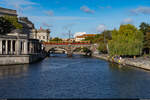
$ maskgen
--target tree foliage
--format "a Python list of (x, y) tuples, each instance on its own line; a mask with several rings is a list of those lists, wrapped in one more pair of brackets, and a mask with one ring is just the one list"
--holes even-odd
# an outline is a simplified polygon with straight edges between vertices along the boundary
[(51, 40), (52, 41), (62, 41), (62, 39), (57, 37), (56, 37)]
[(143, 49), (143, 53), (149, 54), (150, 52), (150, 40), (149, 42), (150, 38), (150, 34), (149, 36), (150, 30), (150, 25), (144, 22), (142, 22), (140, 26), (140, 30), (144, 35), (144, 39), (143, 43), (144, 43)]
[(108, 53), (107, 48), (106, 44), (107, 45), (108, 44), (108, 40), (111, 40), (112, 36), (111, 38), (111, 32), (113, 31), (107, 30), (103, 32), (102, 32), (99, 37), (99, 41), (98, 45), (99, 43), (98, 50), (102, 53)]
[(1, 17), (0, 18), (0, 34), (4, 34), (3, 35), (10, 32), (14, 29), (21, 29), (22, 27), (22, 25), (18, 23), (18, 18), (14, 16), (3, 16)]
[(120, 30), (113, 30), (112, 33), (112, 41), (111, 39), (108, 43), (110, 56), (111, 55), (127, 55), (131, 56), (136, 55), (140, 55), (142, 53), (143, 41), (143, 35), (141, 31), (140, 31), (134, 26), (130, 24), (126, 24), (128, 25), (121, 25), (119, 29)]
[(7, 20), (2, 17), (0, 17), (0, 34), (5, 35), (3, 34), (9, 33), (13, 28), (14, 30), (14, 26)]
[(15, 16), (3, 16), (4, 19), (9, 21), (15, 28), (16, 29), (22, 29), (22, 25), (18, 22), (18, 18)]
[(145, 36), (147, 32), (150, 32), (150, 25), (144, 22), (142, 22), (139, 27), (140, 27), (140, 31), (143, 32), (143, 33)]

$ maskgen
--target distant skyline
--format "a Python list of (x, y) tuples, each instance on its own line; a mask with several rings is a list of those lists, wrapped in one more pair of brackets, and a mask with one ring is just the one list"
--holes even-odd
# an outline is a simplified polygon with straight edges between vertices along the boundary
[(150, 23), (150, 0), (1, 0), (0, 3), (0, 7), (8, 8), (12, 9), (16, 9), (20, 17), (21, 16), (25, 16), (29, 18), (35, 25), (35, 27), (39, 29), (41, 27), (40, 26), (44, 28), (50, 28), (52, 32), (51, 31), (51, 36), (54, 37), (68, 38), (68, 36), (64, 34), (67, 33), (69, 29), (72, 30), (72, 33), (81, 32), (85, 32), (89, 34), (95, 34), (100, 32), (104, 30), (105, 29), (112, 29), (117, 28), (122, 24), (132, 24), (138, 27), (142, 21), (143, 22)]

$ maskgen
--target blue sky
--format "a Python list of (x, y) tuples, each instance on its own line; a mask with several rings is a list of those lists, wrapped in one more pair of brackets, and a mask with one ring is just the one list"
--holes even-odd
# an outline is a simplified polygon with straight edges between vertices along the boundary
[(59, 36), (57, 37), (65, 38), (69, 36), (66, 33), (70, 30), (74, 33), (79, 32), (86, 32), (90, 34), (95, 34), (100, 32), (104, 30), (105, 29), (112, 29), (117, 28), (122, 24), (133, 24), (138, 27), (140, 23), (144, 21), (145, 22), (150, 23), (150, 0), (1, 0), (0, 2), (0, 6), (3, 7), (7, 8), (16, 9), (18, 12), (19, 16), (26, 16), (34, 23), (36, 28), (38, 28), (41, 26), (44, 28), (50, 28), (52, 32), (51, 31), (51, 36), (54, 37)]

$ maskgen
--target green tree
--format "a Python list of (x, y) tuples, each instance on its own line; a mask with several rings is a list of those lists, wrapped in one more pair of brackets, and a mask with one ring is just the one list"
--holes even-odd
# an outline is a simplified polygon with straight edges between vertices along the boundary
[(129, 55), (129, 56), (140, 55), (142, 53), (143, 41), (143, 36), (142, 32), (137, 29), (134, 25), (128, 24), (126, 25), (121, 25), (119, 29), (120, 30), (113, 30), (112, 33), (112, 40), (109, 40), (108, 44), (109, 48), (109, 51), (110, 55), (123, 55), (121, 56), (126, 55), (126, 56)]
[(149, 43), (150, 45), (149, 41), (150, 43), (149, 38), (150, 38), (149, 35), (150, 29), (150, 25), (144, 22), (142, 22), (140, 26), (138, 27), (140, 27), (140, 31), (144, 34), (144, 39), (143, 43), (144, 43), (143, 49), (143, 53), (149, 54), (150, 52), (150, 50)]
[(147, 32), (145, 36), (144, 45), (143, 51), (148, 54), (150, 53), (150, 32)]
[(56, 37), (51, 40), (52, 41), (62, 41), (62, 39), (57, 37)]
[(14, 27), (16, 29), (22, 29), (23, 26), (18, 22), (18, 18), (15, 16), (9, 16), (5, 15), (7, 16), (3, 16), (4, 19), (9, 21)]
[(99, 45), (98, 50), (103, 53), (108, 53), (108, 51), (107, 47), (108, 41), (112, 39), (111, 33), (113, 32), (109, 30), (105, 30), (107, 31), (102, 32), (99, 37), (99, 42), (98, 43)]
[(3, 17), (0, 17), (0, 34), (5, 35), (3, 34), (9, 33), (12, 29), (16, 28), (11, 24), (13, 23), (11, 23)]
[(82, 49), (85, 54), (86, 55), (90, 54), (90, 57), (92, 52), (90, 49), (89, 49), (85, 47), (82, 48)]
[(140, 27), (140, 31), (144, 33), (142, 34), (146, 35), (147, 32), (150, 31), (150, 27), (149, 29), (150, 25), (144, 22), (142, 22), (139, 27)]

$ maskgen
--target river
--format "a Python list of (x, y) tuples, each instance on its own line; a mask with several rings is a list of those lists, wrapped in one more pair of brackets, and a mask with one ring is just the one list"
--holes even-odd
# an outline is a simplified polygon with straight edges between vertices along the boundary
[(57, 56), (47, 58), (40, 62), (28, 65), (26, 65), (0, 66), (0, 98), (150, 98), (150, 72), (140, 69), (132, 67), (125, 66), (123, 67), (116, 64), (113, 64), (106, 61), (94, 58), (83, 57), (78, 55), (76, 55), (70, 58), (66, 57), (66, 55), (55, 55)]

